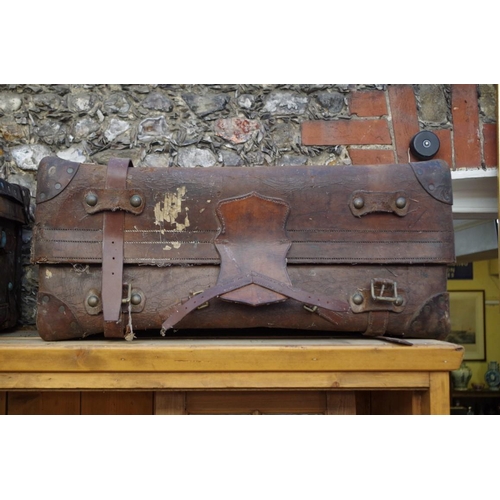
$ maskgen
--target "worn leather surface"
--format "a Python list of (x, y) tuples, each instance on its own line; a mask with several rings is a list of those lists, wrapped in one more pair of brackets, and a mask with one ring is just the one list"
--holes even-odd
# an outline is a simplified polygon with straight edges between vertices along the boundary
[[(447, 165), (438, 161), (409, 165), (218, 168), (129, 168), (125, 183), (112, 189), (139, 190), (144, 197), (143, 211), (138, 214), (122, 209), (88, 214), (81, 200), (89, 189), (101, 190), (106, 188), (107, 167), (81, 164), (71, 180), (55, 197), (37, 204), (33, 260), (40, 265), (40, 289), (65, 303), (79, 323), (80, 337), (102, 332), (105, 321), (98, 306), (84, 305), (91, 290), (100, 290), (111, 270), (108, 249), (109, 231), (108, 214), (123, 222), (123, 283), (141, 290), (145, 306), (135, 313), (114, 303), (112, 313), (103, 289), (102, 304), (108, 318), (124, 318), (138, 330), (175, 325), (175, 329), (278, 328), (383, 335), (443, 338), (450, 322), (442, 312), (443, 303), (428, 298), (446, 293), (446, 265), (455, 260), (451, 207), (451, 179)], [(404, 304), (371, 302), (368, 293), (372, 280), (394, 280)], [(373, 209), (360, 216), (350, 209), (353, 192), (369, 192)], [(401, 192), (409, 201), (408, 209), (397, 214), (392, 208)], [(307, 297), (330, 300), (330, 308), (308, 307)], [(425, 331), (421, 318), (432, 318), (439, 331)], [(420, 311), (425, 304), (442, 309), (434, 314)], [(366, 303), (354, 306), (353, 295), (361, 295)], [(119, 280), (109, 287), (115, 295)], [(41, 174), (40, 183), (50, 176)]]
[[(454, 237), (450, 205), (431, 196), (422, 186), (412, 168), (407, 165), (396, 165), (315, 167), (195, 168), (132, 168), (127, 176), (127, 189), (140, 189), (146, 197), (144, 211), (139, 217), (130, 213), (125, 213), (124, 262), (132, 264), (171, 265), (220, 264), (220, 257), (214, 243), (221, 226), (215, 208), (220, 201), (255, 192), (262, 196), (282, 199), (293, 208), (286, 223), (286, 233), (292, 243), (287, 258), (288, 264), (321, 263), (330, 264), (439, 263), (444, 264), (454, 261)], [(88, 188), (104, 189), (106, 166), (81, 164), (69, 185), (53, 199), (37, 204), (37, 223), (34, 236), (34, 261), (101, 263), (103, 212), (89, 217), (81, 201)], [(403, 218), (392, 213), (375, 212), (359, 217), (352, 214), (349, 205), (352, 193), (359, 190), (374, 192), (406, 192), (411, 208)], [(443, 187), (435, 187), (433, 193), (452, 188), (443, 173)], [(450, 171), (444, 162), (438, 162), (433, 168)], [(430, 162), (420, 162), (418, 170), (425, 170)]]

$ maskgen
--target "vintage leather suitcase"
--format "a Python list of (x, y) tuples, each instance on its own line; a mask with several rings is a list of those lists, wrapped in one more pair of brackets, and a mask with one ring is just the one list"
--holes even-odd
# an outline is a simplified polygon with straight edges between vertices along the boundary
[(21, 259), (22, 243), (22, 227), (29, 222), (30, 191), (26, 188), (0, 179), (0, 331), (16, 326), (20, 317), (22, 265)]
[(443, 339), (449, 331), (449, 304), (446, 290), (447, 264), (454, 261), (451, 178), (449, 167), (441, 161), (369, 166), (345, 166), (170, 168), (134, 168), (129, 160), (112, 159), (107, 166), (74, 163), (51, 157), (43, 159), (39, 166), (33, 258), (40, 268), (37, 322), (40, 335), (47, 340), (79, 338), (103, 332), (106, 337), (134, 338), (134, 331), (153, 330), (168, 335), (182, 335), (184, 329), (211, 329), (205, 333), (216, 336), (227, 329), (257, 328), (271, 336), (278, 329), (299, 329), (301, 334), (357, 335)]

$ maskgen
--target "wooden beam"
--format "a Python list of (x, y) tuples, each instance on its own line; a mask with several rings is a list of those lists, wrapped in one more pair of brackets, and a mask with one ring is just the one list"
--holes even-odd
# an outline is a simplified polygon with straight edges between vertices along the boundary
[(7, 393), (4, 391), (0, 391), (0, 415), (5, 415), (7, 410), (6, 401), (7, 403)]
[(186, 415), (186, 392), (182, 391), (162, 391), (154, 393), (154, 414), (159, 415)]
[(354, 391), (329, 391), (325, 394), (327, 395), (326, 412), (327, 415), (356, 415), (356, 395)]
[(13, 415), (76, 415), (80, 414), (80, 393), (75, 391), (65, 392), (32, 392), (24, 391), (20, 392), (14, 391), (8, 393), (8, 414)]
[(428, 372), (272, 372), (251, 372), (161, 373), (90, 373), (0, 373), (0, 389), (14, 390), (20, 387), (29, 390), (41, 389), (46, 390), (126, 390), (145, 391), (149, 390), (215, 389), (329, 389), (333, 388), (354, 389), (388, 387), (405, 389), (410, 388), (427, 389), (429, 382)]
[(430, 373), (430, 383), (429, 390), (424, 392), (422, 398), (422, 414), (439, 415), (450, 415), (450, 401), (449, 378), (449, 374), (445, 373)]
[(459, 367), (463, 354), (463, 346), (430, 340), (412, 340), (412, 346), (385, 343), (378, 340), (362, 339), (270, 340), (263, 341), (255, 340), (228, 341), (220, 340), (139, 340), (131, 342), (91, 341), (82, 342), (74, 341), (47, 343), (40, 339), (28, 338), (24, 340), (8, 338), (0, 342), (0, 372), (37, 372), (92, 373), (96, 374), (104, 372), (123, 373), (160, 372), (188, 373), (203, 372), (286, 372), (299, 370), (303, 372), (340, 371), (346, 372), (435, 371), (449, 371)]
[(109, 391), (103, 392), (82, 392), (81, 403), (81, 415), (151, 415), (153, 412), (153, 394), (151, 391), (145, 392), (115, 392)]
[(186, 411), (190, 414), (224, 414), (228, 415), (245, 414), (249, 415), (272, 414), (324, 414), (326, 410), (326, 396), (325, 391), (195, 391), (186, 393)]

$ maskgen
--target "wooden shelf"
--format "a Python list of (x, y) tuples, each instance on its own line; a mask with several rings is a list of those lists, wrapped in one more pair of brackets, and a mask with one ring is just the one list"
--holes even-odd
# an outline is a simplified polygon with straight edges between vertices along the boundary
[[(356, 413), (367, 406), (366, 397), (369, 393), (372, 411), (374, 398), (393, 412), (449, 414), (449, 371), (459, 368), (463, 355), (463, 347), (433, 340), (415, 340), (413, 346), (404, 346), (371, 339), (324, 338), (264, 339), (138, 339), (131, 342), (120, 340), (94, 340), (46, 342), (39, 338), (36, 332), (16, 332), (0, 337), (0, 391), (154, 391), (156, 413), (173, 412), (172, 401), (185, 401), (173, 404), (185, 408), (186, 397), (199, 402), (210, 397), (207, 392), (214, 392), (219, 413), (221, 397), (227, 401), (228, 395), (222, 396), (220, 391), (233, 391), (234, 397), (242, 398), (241, 390), (254, 394), (260, 391), (299, 391), (304, 399), (304, 391), (319, 391), (325, 394), (326, 413)], [(404, 408), (399, 408), (395, 396), (403, 394)], [(361, 394), (365, 394), (365, 402), (361, 402)]]
[(484, 390), (467, 390), (463, 391), (457, 390), (453, 390), (451, 394), (451, 414), (465, 414), (470, 410), (474, 414), (500, 414), (500, 391)]

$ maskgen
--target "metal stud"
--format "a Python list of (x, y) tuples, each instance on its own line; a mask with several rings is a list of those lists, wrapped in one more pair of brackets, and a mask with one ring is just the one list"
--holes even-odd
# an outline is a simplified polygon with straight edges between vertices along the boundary
[(96, 194), (92, 193), (88, 193), (85, 198), (85, 202), (90, 206), (94, 206), (97, 204), (98, 200), (98, 198)]
[(8, 285), (8, 290), (11, 291), (14, 289), (14, 286), (12, 282), (9, 282)]
[(96, 307), (99, 303), (99, 297), (96, 296), (96, 295), (92, 295), (88, 297), (87, 302), (88, 306), (92, 307)]
[(142, 198), (138, 195), (134, 195), (130, 198), (130, 202), (131, 206), (136, 207), (136, 208), (141, 206), (142, 202)]
[(397, 198), (395, 203), (397, 208), (402, 209), (406, 207), (407, 201), (405, 197), (402, 196)]
[(353, 206), (357, 209), (362, 209), (364, 206), (364, 199), (361, 197), (357, 197), (353, 199)]
[(131, 295), (131, 297), (130, 301), (132, 305), (138, 305), (142, 302), (142, 298), (140, 294), (136, 293), (135, 293)]
[(404, 299), (402, 298), (404, 297), (398, 296), (395, 301), (394, 304), (397, 306), (402, 306), (404, 303)]
[(355, 293), (352, 297), (352, 302), (356, 305), (360, 305), (364, 302), (364, 298), (362, 294), (360, 293)]

